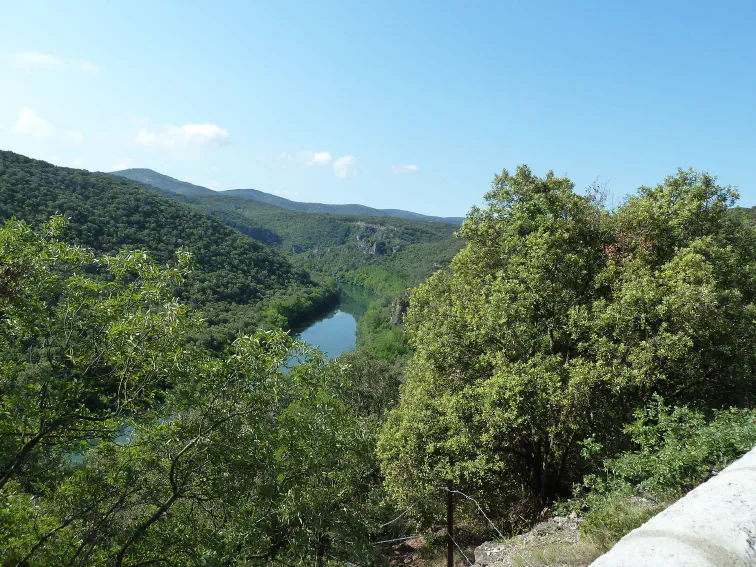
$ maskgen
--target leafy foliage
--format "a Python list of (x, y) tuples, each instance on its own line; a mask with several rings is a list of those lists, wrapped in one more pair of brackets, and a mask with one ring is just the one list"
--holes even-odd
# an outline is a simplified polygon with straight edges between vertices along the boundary
[(601, 473), (587, 476), (577, 492), (579, 500), (587, 510), (582, 528), (587, 536), (608, 547), (675, 499), (715, 474), (756, 445), (756, 411), (732, 409), (717, 411), (709, 418), (702, 412), (683, 406), (669, 408), (659, 395), (655, 397), (647, 407), (636, 412), (635, 420), (624, 429), (631, 437), (633, 449), (606, 460)]
[(170, 565), (243, 565), (278, 559), (290, 563), (310, 563), (327, 557), (371, 558), (369, 538), (379, 517), (377, 467), (373, 457), (378, 419), (391, 395), (370, 392), (366, 383), (376, 375), (362, 364), (325, 363), (319, 353), (276, 330), (239, 337), (224, 355), (210, 354), (185, 338), (204, 323), (173, 296), (173, 286), (184, 284), (190, 259), (181, 251), (175, 268), (159, 268), (142, 253), (127, 252), (105, 257), (57, 239), (66, 230), (59, 216), (37, 233), (22, 221), (9, 221), (0, 231), (1, 294), (0, 299), (0, 514), (0, 562), (5, 565), (133, 565), (151, 563)]
[[(622, 425), (657, 392), (674, 404), (708, 407), (752, 403), (755, 384), (756, 295), (754, 230), (727, 213), (737, 194), (705, 174), (682, 170), (656, 187), (644, 187), (614, 212), (605, 209), (597, 195), (578, 196), (569, 180), (549, 174), (541, 179), (523, 166), (513, 176), (506, 171), (495, 177), (485, 210), (473, 210), (459, 232), (468, 244), (452, 261), (452, 273), (439, 272), (413, 292), (406, 322), (415, 355), (409, 363), (399, 408), (392, 413), (384, 429), (379, 448), (388, 487), (401, 503), (422, 502), (425, 494), (449, 480), (478, 496), (482, 502), (509, 510), (510, 517), (535, 512), (553, 497), (563, 493), (602, 460), (627, 445)], [(594, 451), (583, 451), (588, 441)]]
[(0, 152), (0, 218), (8, 219), (14, 217), (37, 223), (46, 221), (50, 215), (59, 214), (68, 219), (61, 238), (101, 252), (114, 253), (124, 248), (146, 249), (157, 262), (168, 262), (181, 247), (191, 252), (198, 267), (192, 280), (177, 288), (177, 296), (186, 303), (203, 309), (216, 329), (210, 331), (214, 344), (224, 344), (238, 331), (248, 331), (260, 325), (277, 326), (294, 326), (314, 311), (321, 310), (335, 301), (335, 289), (331, 283), (312, 281), (308, 274), (295, 268), (281, 255), (225, 226), (217, 220), (175, 202), (164, 194), (141, 188), (132, 182), (107, 175), (59, 167), (8, 152)]

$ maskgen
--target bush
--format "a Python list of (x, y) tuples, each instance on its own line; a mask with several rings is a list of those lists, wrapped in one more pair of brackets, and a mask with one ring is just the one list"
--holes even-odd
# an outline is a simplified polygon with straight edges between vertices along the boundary
[(586, 494), (583, 499), (587, 512), (582, 528), (585, 534), (603, 545), (610, 545), (624, 535), (644, 522), (677, 498), (715, 474), (756, 445), (756, 410), (732, 409), (714, 412), (708, 419), (704, 413), (685, 407), (667, 407), (660, 396), (656, 395), (645, 409), (636, 412), (636, 420), (625, 428), (637, 448), (605, 461), (603, 475), (587, 475), (581, 488)]

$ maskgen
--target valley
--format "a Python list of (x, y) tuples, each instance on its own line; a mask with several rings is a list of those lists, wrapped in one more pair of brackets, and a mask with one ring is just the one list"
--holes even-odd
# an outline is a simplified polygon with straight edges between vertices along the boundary
[[(301, 211), (228, 192), (220, 194), (144, 169), (128, 178), (55, 166), (10, 152), (0, 152), (0, 342), (0, 412), (2, 528), (13, 537), (10, 565), (43, 565), (76, 558), (71, 541), (96, 558), (85, 565), (146, 563), (167, 550), (176, 559), (189, 547), (211, 557), (216, 550), (247, 565), (376, 565), (437, 563), (447, 543), (470, 555), (483, 540), (566, 524), (572, 531), (556, 551), (539, 540), (521, 549), (532, 559), (554, 553), (586, 564), (635, 526), (756, 444), (754, 414), (753, 314), (756, 297), (753, 209), (734, 209), (735, 193), (704, 174), (682, 170), (654, 188), (643, 187), (617, 210), (605, 208), (600, 196), (579, 194), (566, 178), (538, 177), (526, 167), (496, 176), (485, 209), (473, 208), (462, 226), (437, 220)], [(490, 549), (515, 549), (527, 536)], [(451, 521), (453, 538), (443, 536), (443, 520)], [(220, 567), (231, 563), (209, 559), (202, 564)]]
[(644, 562), (665, 567), (756, 565), (756, 186), (753, 158), (756, 123), (756, 2), (314, 2), (38, 2), (4, 2), (0, 60), (0, 567), (635, 567)]
[(112, 174), (134, 180), (142, 187), (168, 197), (201, 213), (216, 218), (228, 226), (257, 241), (278, 251), (297, 267), (325, 281), (333, 281), (342, 289), (351, 288), (352, 292), (367, 298), (365, 313), (369, 316), (360, 325), (356, 344), (391, 360), (402, 358), (409, 350), (397, 319), (392, 323), (390, 309), (411, 288), (417, 285), (435, 271), (445, 268), (464, 243), (454, 235), (459, 226), (446, 222), (418, 220), (423, 215), (411, 214), (412, 218), (317, 212), (305, 212), (276, 205), (274, 199), (262, 200), (240, 197), (237, 191), (215, 192), (207, 188), (185, 183), (150, 170), (129, 170)]

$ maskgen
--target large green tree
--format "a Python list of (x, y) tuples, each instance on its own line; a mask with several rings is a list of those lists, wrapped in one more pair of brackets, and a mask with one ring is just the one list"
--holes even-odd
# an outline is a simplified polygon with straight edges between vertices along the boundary
[(578, 195), (569, 179), (535, 175), (525, 166), (496, 176), (484, 209), (474, 208), (460, 231), (468, 245), (455, 257), (450, 270), (437, 273), (413, 293), (406, 323), (415, 354), (410, 362), (399, 408), (392, 413), (383, 431), (379, 449), (389, 489), (403, 503), (429, 502), (421, 497), (451, 481), (500, 511), (516, 503), (512, 516), (537, 509), (554, 496), (565, 492), (600, 456), (613, 453), (625, 440), (621, 426), (658, 391), (669, 402), (705, 407), (749, 403), (754, 397), (756, 318), (756, 267), (753, 230), (727, 213), (737, 194), (707, 175), (684, 170), (655, 187), (644, 187), (614, 211), (605, 208), (599, 194)]

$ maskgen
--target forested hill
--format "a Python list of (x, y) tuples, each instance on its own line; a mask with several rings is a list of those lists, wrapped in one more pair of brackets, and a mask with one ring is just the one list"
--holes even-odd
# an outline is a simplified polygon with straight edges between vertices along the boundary
[(0, 154), (0, 219), (15, 217), (35, 223), (43, 222), (54, 214), (61, 214), (69, 221), (62, 236), (67, 240), (104, 252), (114, 252), (125, 247), (146, 249), (160, 263), (174, 262), (176, 250), (183, 247), (193, 254), (198, 267), (194, 275), (179, 292), (182, 299), (202, 309), (214, 324), (235, 326), (237, 330), (250, 329), (266, 321), (283, 326), (293, 324), (333, 298), (333, 288), (312, 281), (308, 273), (296, 268), (280, 254), (225, 225), (220, 221), (189, 206), (177, 202), (169, 196), (110, 175), (60, 167), (2, 150)]
[(132, 168), (114, 172), (111, 174), (143, 183), (168, 191), (179, 194), (191, 196), (198, 195), (210, 195), (216, 192), (208, 188), (181, 181), (150, 169), (142, 168)]
[(383, 216), (426, 221), (431, 222), (444, 222), (460, 225), (465, 218), (461, 217), (443, 217), (431, 216), (399, 209), (379, 209), (357, 204), (329, 204), (300, 202), (294, 201), (253, 189), (235, 189), (222, 192), (229, 195), (267, 203), (291, 210), (303, 212), (348, 215), (371, 216)]
[(407, 288), (418, 284), (436, 270), (446, 267), (462, 245), (462, 241), (454, 236), (457, 225), (386, 217), (374, 217), (297, 212), (271, 205), (224, 194), (185, 198), (181, 200), (217, 217), (230, 226), (269, 245), (279, 248), (303, 268), (332, 275), (342, 280), (362, 285), (382, 294), (401, 293)]
[(112, 174), (148, 184), (161, 189), (188, 196), (221, 194), (274, 205), (286, 209), (300, 212), (345, 215), (374, 216), (380, 216), (419, 220), (431, 222), (441, 222), (459, 225), (465, 219), (462, 217), (441, 217), (425, 215), (400, 209), (379, 209), (357, 204), (336, 205), (332, 204), (296, 202), (271, 194), (254, 189), (237, 189), (220, 192), (215, 192), (207, 188), (180, 181), (149, 169), (128, 169), (114, 172)]

